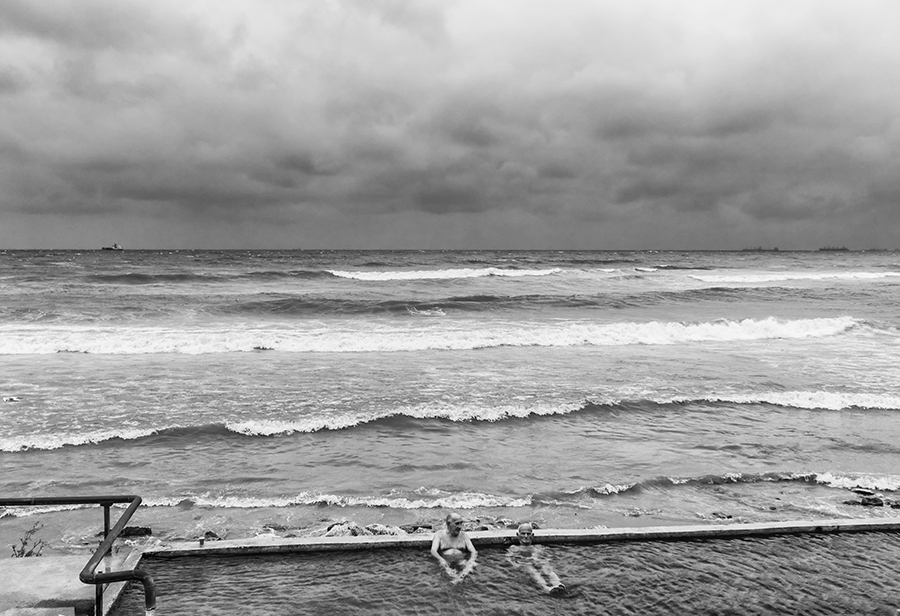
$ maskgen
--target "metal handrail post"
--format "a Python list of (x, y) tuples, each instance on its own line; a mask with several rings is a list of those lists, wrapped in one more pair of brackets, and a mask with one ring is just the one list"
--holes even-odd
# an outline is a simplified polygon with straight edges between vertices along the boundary
[[(95, 584), (95, 616), (103, 616), (103, 584)], [(110, 513), (111, 503), (105, 502), (100, 504), (103, 506), (104, 514), (104, 526), (103, 537), (104, 541), (109, 535), (110, 529)]]
[[(144, 571), (137, 569), (96, 573), (95, 569), (103, 558), (112, 551), (113, 544), (142, 501), (141, 496), (131, 495), (122, 496), (95, 496), (14, 498), (0, 498), (0, 507), (18, 506), (61, 505), (79, 504), (86, 505), (102, 505), (104, 509), (104, 538), (97, 550), (92, 556), (79, 575), (80, 582), (95, 585), (95, 615), (102, 616), (102, 586), (109, 583), (136, 580), (143, 584), (145, 599), (145, 607), (148, 613), (156, 609), (155, 585), (151, 576)], [(110, 516), (110, 506), (115, 503), (131, 503), (113, 527), (109, 528)]]
[[(100, 562), (111, 550), (114, 542), (141, 503), (141, 497), (132, 495), (129, 506), (112, 528), (98, 549), (85, 566), (78, 578), (84, 583), (97, 585), (115, 582), (137, 580), (141, 582), (144, 588), (145, 600), (145, 607), (148, 612), (155, 610), (155, 586), (151, 576), (145, 572), (138, 569), (96, 573), (95, 569)], [(119, 500), (109, 502), (128, 502)]]

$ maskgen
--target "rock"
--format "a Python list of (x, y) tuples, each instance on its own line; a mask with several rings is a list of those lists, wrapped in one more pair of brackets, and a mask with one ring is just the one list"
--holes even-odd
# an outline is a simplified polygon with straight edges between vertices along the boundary
[(719, 519), (732, 519), (733, 516), (729, 514), (726, 514), (718, 512), (712, 512), (712, 517)]
[(325, 536), (331, 537), (336, 536), (358, 536), (370, 534), (365, 529), (355, 522), (347, 521), (333, 523), (326, 531)]
[(365, 527), (365, 529), (369, 534), (376, 535), (404, 535), (408, 534), (406, 531), (399, 527), (395, 526), (391, 526), (375, 523), (376, 524), (371, 524)]
[(879, 507), (884, 506), (884, 502), (882, 498), (875, 496), (863, 496), (860, 504), (864, 506), (877, 506)]
[(152, 536), (152, 529), (148, 527), (132, 526), (126, 526), (121, 532), (119, 536), (122, 537), (135, 537)]
[(278, 532), (285, 532), (289, 528), (281, 524), (273, 523), (265, 523), (262, 528), (265, 530), (270, 530)]
[(221, 538), (218, 534), (211, 530), (207, 530), (202, 537), (206, 540), (220, 540)]

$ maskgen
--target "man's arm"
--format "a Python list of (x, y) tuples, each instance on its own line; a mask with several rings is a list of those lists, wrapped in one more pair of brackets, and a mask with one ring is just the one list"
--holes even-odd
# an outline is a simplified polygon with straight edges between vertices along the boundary
[(477, 555), (477, 551), (471, 541), (470, 537), (466, 533), (464, 536), (465, 545), (471, 556), (470, 560), (474, 560)]
[(434, 533), (434, 534), (431, 546), (431, 554), (440, 561), (444, 561), (444, 559), (440, 556), (439, 552), (440, 540), (440, 531), (439, 531)]

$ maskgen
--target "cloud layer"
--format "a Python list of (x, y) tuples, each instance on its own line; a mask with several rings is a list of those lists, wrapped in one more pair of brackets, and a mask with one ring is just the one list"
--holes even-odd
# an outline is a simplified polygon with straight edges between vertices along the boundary
[(898, 163), (900, 47), (894, 41), (900, 5), (889, 0), (842, 2), (824, 0), (648, 1), (364, 0), (237, 2), (86, 0), (3, 0), (0, 25), (0, 247), (91, 247), (116, 240), (131, 247), (738, 248), (757, 245), (807, 249), (829, 244), (898, 248), (900, 167)]

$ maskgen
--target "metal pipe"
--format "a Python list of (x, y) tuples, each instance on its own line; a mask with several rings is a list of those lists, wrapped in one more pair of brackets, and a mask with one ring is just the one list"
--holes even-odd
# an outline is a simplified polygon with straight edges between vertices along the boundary
[(120, 581), (139, 580), (143, 585), (147, 610), (155, 609), (155, 586), (150, 575), (138, 569), (115, 572), (95, 573), (96, 568), (105, 555), (111, 551), (114, 542), (141, 503), (141, 497), (134, 496), (128, 507), (110, 531), (98, 549), (86, 564), (79, 577), (82, 582), (88, 584), (99, 584)]
[[(0, 498), (0, 506), (8, 507), (15, 506), (64, 505), (72, 504), (99, 505), (104, 506), (104, 538), (97, 550), (91, 557), (78, 577), (84, 584), (95, 584), (95, 615), (102, 616), (102, 585), (114, 582), (137, 580), (142, 583), (144, 590), (146, 611), (155, 610), (156, 602), (155, 585), (150, 574), (138, 569), (98, 573), (94, 572), (101, 560), (110, 552), (115, 541), (142, 502), (141, 497), (136, 495), (118, 495), (114, 496), (91, 496), (15, 498)], [(115, 503), (130, 503), (126, 510), (110, 530), (110, 506)]]

